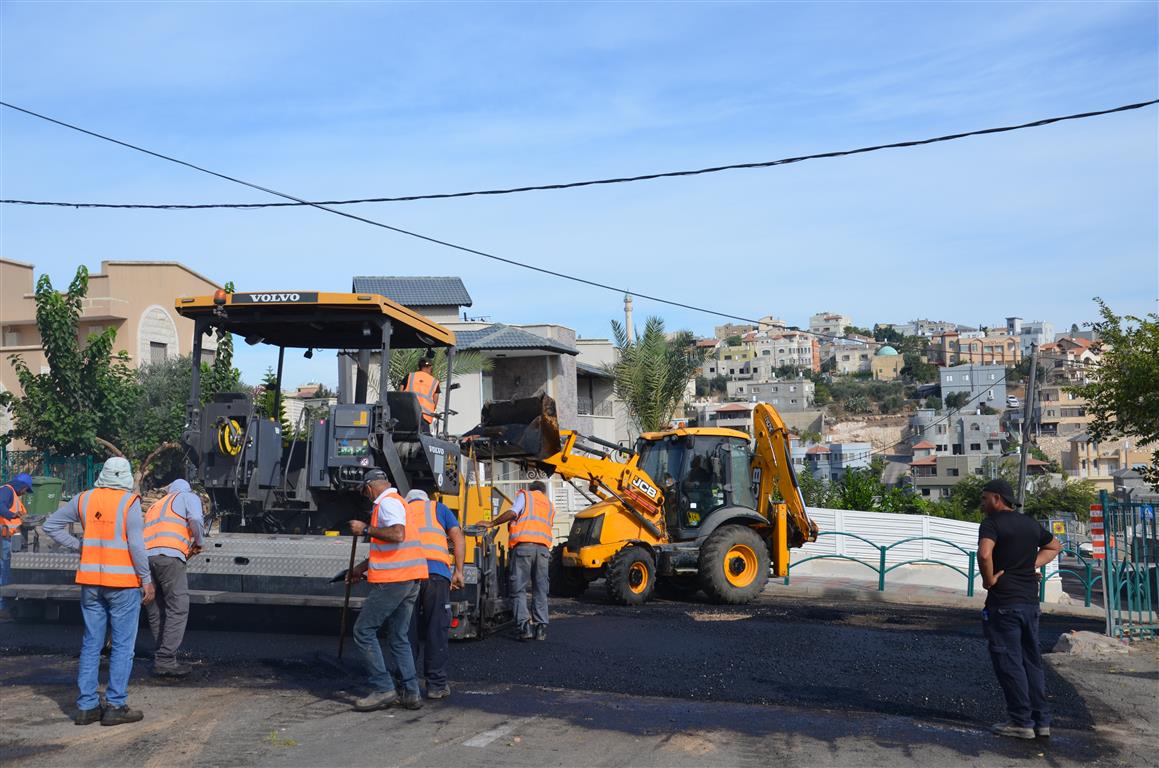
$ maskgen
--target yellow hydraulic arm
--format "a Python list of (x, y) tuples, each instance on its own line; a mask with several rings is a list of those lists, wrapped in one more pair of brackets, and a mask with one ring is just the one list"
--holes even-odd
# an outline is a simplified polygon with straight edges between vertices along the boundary
[(817, 525), (809, 519), (802, 494), (792, 465), (790, 433), (777, 411), (768, 403), (758, 403), (753, 411), (753, 432), (755, 440), (753, 465), (759, 472), (758, 513), (774, 522), (774, 513), (771, 507), (773, 489), (777, 490), (786, 507), (791, 523), (796, 528), (797, 536), (790, 534), (783, 546), (800, 546), (807, 542), (816, 540), (818, 533)]
[[(566, 479), (579, 479), (587, 482), (591, 492), (606, 501), (617, 500), (657, 542), (665, 540), (664, 511), (664, 496), (658, 485), (638, 465), (639, 456), (633, 453), (627, 461), (618, 461), (605, 454), (593, 454), (590, 447), (580, 444), (581, 440), (595, 440), (571, 430), (560, 430), (561, 450), (557, 453), (535, 462)], [(621, 450), (618, 446), (608, 444), (609, 448)]]

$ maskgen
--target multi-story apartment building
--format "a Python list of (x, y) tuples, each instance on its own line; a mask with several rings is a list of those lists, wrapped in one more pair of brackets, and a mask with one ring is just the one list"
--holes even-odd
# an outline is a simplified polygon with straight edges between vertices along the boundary
[(1017, 365), (1022, 360), (1022, 352), (1019, 339), (1004, 332), (991, 332), (984, 334), (980, 331), (969, 331), (961, 332), (956, 330), (937, 334), (931, 337), (931, 342), (927, 355), (931, 363), (941, 366), (949, 366), (965, 363), (992, 364), (1008, 367)]
[(1030, 353), (1031, 345), (1035, 343), (1040, 349), (1043, 345), (1054, 342), (1054, 328), (1051, 323), (1043, 321), (1032, 321), (1024, 322), (1020, 317), (1007, 317), (1006, 322), (1006, 328), (1007, 334), (1020, 339), (1021, 351), (1024, 356)]
[(1038, 433), (1044, 435), (1073, 436), (1086, 430), (1091, 418), (1087, 410), (1087, 400), (1066, 390), (1068, 383), (1050, 383), (1038, 388)]
[(984, 404), (1001, 411), (1006, 403), (1005, 367), (1000, 365), (961, 364), (938, 369), (942, 400), (947, 400), (951, 394), (963, 393), (967, 395), (969, 408), (974, 409)]
[(727, 395), (730, 399), (769, 403), (780, 411), (801, 411), (814, 407), (815, 383), (805, 378), (792, 379), (769, 381), (755, 381), (733, 380), (726, 383)]
[(1061, 458), (1062, 469), (1066, 476), (1073, 479), (1091, 481), (1100, 490), (1113, 491), (1115, 474), (1120, 471), (1140, 464), (1147, 465), (1151, 460), (1149, 452), (1138, 447), (1137, 441), (1132, 438), (1111, 439), (1100, 443), (1093, 442), (1085, 431), (1072, 436), (1067, 442), (1067, 447)]
[(851, 317), (840, 313), (828, 312), (821, 312), (811, 316), (809, 322), (809, 330), (814, 333), (830, 336), (843, 336), (845, 327), (854, 325)]
[(955, 331), (958, 327), (955, 323), (944, 321), (934, 321), (922, 319), (917, 319), (906, 323), (884, 324), (889, 328), (905, 336), (915, 336), (930, 337), (940, 333)]
[(1039, 349), (1039, 364), (1049, 375), (1052, 380), (1064, 379), (1071, 382), (1080, 382), (1088, 379), (1101, 360), (1099, 349), (1095, 343), (1083, 338), (1064, 337), (1053, 342), (1042, 345)]
[(847, 338), (837, 339), (821, 339), (821, 353), (822, 361), (833, 361), (832, 372), (837, 375), (849, 375), (859, 373), (870, 373), (872, 369), (872, 360), (877, 350), (882, 345), (868, 337), (852, 335)]
[(795, 438), (791, 443), (792, 460), (798, 473), (806, 470), (816, 478), (831, 482), (838, 482), (843, 478), (846, 472), (852, 469), (869, 469), (872, 456), (872, 444), (864, 442), (805, 444)]
[(915, 457), (923, 443), (931, 443), (928, 450), (937, 455), (999, 455), (1007, 435), (1000, 425), (1000, 414), (985, 415), (972, 411), (918, 409), (911, 418), (909, 430), (910, 439), (916, 443), (913, 447)]

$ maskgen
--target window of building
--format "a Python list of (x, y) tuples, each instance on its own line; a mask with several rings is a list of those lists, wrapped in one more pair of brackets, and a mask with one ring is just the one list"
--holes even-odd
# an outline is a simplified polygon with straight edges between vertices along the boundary
[(153, 364), (162, 363), (166, 361), (168, 356), (167, 352), (168, 348), (168, 344), (157, 342), (150, 342), (150, 357), (149, 362)]
[(953, 375), (947, 374), (944, 379), (946, 383), (952, 383), (953, 381)]
[(959, 476), (959, 468), (948, 468), (947, 473), (950, 477), (955, 477)]
[(971, 426), (971, 431), (980, 431), (980, 424), (976, 423), (972, 423)]
[(936, 450), (939, 452), (944, 452), (947, 450), (947, 446), (943, 444), (940, 444), (936, 446)]
[(928, 488), (922, 488), (921, 491), (922, 496), (926, 497), (930, 496), (930, 489)]
[(970, 450), (975, 451), (980, 451), (981, 449), (981, 444), (979, 443), (971, 443), (970, 446)]
[(962, 455), (963, 451), (962, 446), (958, 444), (954, 444), (952, 447), (952, 455)]
[(792, 404), (797, 404), (799, 400), (795, 399), (791, 399), (790, 402)]
[(962, 382), (965, 383), (969, 383), (970, 379), (970, 378), (969, 374), (963, 374), (962, 378)]
[(943, 423), (936, 426), (936, 434), (946, 434), (946, 427)]

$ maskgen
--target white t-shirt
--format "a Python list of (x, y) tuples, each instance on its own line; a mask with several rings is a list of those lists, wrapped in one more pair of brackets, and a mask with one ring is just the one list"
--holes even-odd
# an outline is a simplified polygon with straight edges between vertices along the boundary
[(511, 511), (515, 519), (518, 519), (522, 514), (525, 508), (525, 504), (526, 494), (521, 492), (516, 494), (516, 497), (511, 507)]
[(384, 528), (396, 525), (406, 525), (406, 508), (393, 487), (389, 487), (375, 499), (375, 506), (379, 508), (378, 520), (374, 521), (376, 527)]

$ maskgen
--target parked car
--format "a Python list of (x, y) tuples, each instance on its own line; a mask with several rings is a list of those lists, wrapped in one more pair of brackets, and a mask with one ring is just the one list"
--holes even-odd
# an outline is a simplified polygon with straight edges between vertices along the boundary
[(1008, 396), (1006, 400), (1007, 407), (1012, 408), (1017, 408), (1022, 406), (1018, 397), (1012, 396)]

